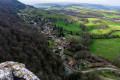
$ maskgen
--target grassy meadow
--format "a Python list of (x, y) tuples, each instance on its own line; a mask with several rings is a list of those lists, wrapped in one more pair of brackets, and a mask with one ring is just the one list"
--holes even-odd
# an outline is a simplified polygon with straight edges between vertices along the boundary
[(70, 24), (66, 24), (66, 22), (62, 20), (57, 20), (55, 23), (57, 26), (62, 27), (66, 30), (71, 31), (80, 31), (81, 29), (79, 26), (81, 22), (82, 21), (77, 21)]
[(92, 39), (92, 40), (89, 47), (89, 51), (94, 54), (97, 55), (102, 56), (108, 59), (113, 60), (115, 55), (115, 54), (120, 53), (120, 38), (116, 38), (112, 39)]
[[(116, 30), (120, 30), (120, 23), (118, 23), (111, 21), (103, 19), (95, 18), (88, 18), (88, 22), (85, 24), (87, 28), (88, 32), (90, 32), (92, 34), (106, 34), (112, 31)], [(101, 28), (98, 29), (97, 27), (102, 24), (107, 24), (108, 26), (108, 27), (103, 29)], [(100, 20), (101, 22), (102, 23), (98, 23), (94, 24), (95, 23), (91, 22), (95, 20)]]
[(109, 35), (113, 36), (111, 35), (116, 35), (120, 36), (120, 31), (114, 31)]

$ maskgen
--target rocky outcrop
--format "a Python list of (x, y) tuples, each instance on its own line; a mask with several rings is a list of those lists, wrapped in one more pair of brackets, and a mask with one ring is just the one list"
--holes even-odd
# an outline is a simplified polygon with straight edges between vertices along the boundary
[(8, 62), (1, 63), (0, 66), (0, 80), (14, 80), (14, 76), (20, 78), (22, 78), (26, 80), (40, 80), (37, 76), (27, 69), (26, 69), (24, 64), (16, 62), (10, 61), (6, 61)]

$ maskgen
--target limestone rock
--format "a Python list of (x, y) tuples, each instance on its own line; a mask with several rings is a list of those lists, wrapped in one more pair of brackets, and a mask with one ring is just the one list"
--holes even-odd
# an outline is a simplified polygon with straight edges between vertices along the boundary
[(0, 80), (13, 80), (13, 77), (12, 70), (8, 68), (0, 68)]
[(20, 63), (11, 61), (6, 61), (8, 62), (1, 63), (0, 66), (0, 80), (14, 80), (13, 78), (13, 74), (15, 77), (26, 79), (24, 80), (40, 80), (37, 76), (27, 69), (26, 70), (25, 65)]

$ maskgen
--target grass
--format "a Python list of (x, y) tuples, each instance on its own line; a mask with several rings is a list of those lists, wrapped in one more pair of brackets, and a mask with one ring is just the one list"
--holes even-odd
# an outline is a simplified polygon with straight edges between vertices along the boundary
[[(111, 21), (103, 19), (95, 18), (88, 18), (88, 23), (85, 24), (87, 28), (88, 31), (92, 34), (106, 34), (112, 31), (113, 30), (120, 30), (120, 23), (118, 23)], [(103, 29), (97, 29), (96, 27), (100, 25), (100, 24), (104, 24), (105, 23), (110, 27)], [(98, 20), (102, 21), (102, 23), (98, 23), (94, 24), (92, 21), (94, 20)], [(92, 28), (91, 29), (91, 27), (92, 27)]]
[(80, 35), (73, 35), (67, 34), (64, 36), (68, 39), (73, 39), (73, 38), (81, 40), (79, 39), (81, 39)]
[(120, 38), (116, 38), (112, 39), (92, 39), (92, 40), (89, 47), (89, 51), (94, 54), (96, 55), (103, 56), (103, 57), (108, 59), (113, 60), (116, 53), (120, 53)]
[(111, 37), (112, 35), (116, 35), (120, 36), (120, 31), (115, 31), (111, 33)]
[(107, 77), (111, 78), (115, 78), (120, 77), (115, 74), (107, 72), (104, 72), (103, 75), (105, 75)]
[(62, 27), (66, 30), (71, 31), (81, 31), (81, 28), (79, 26), (81, 22), (82, 21), (77, 21), (70, 24), (66, 25), (66, 22), (63, 20), (58, 20), (54, 22), (56, 23), (55, 24), (60, 27)]
[(113, 73), (109, 71), (103, 70), (102, 73), (103, 76), (106, 77), (114, 79), (119, 78), (119, 75), (117, 73)]
[(50, 40), (48, 40), (49, 44), (49, 46), (53, 49), (57, 49), (57, 47), (56, 47), (54, 42)]

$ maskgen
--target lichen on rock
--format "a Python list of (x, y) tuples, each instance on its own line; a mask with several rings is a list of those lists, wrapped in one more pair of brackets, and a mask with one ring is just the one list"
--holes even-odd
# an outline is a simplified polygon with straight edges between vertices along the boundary
[(22, 78), (26, 80), (40, 80), (37, 76), (27, 69), (26, 69), (24, 64), (16, 62), (10, 61), (6, 61), (8, 62), (1, 63), (0, 66), (0, 80), (14, 80), (13, 76), (14, 78), (14, 76), (20, 78)]

